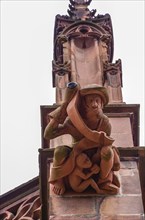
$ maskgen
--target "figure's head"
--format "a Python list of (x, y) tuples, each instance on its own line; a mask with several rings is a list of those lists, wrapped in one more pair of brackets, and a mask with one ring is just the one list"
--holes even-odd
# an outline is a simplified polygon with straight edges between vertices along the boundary
[(78, 167), (83, 168), (90, 168), (92, 165), (92, 163), (89, 158), (85, 153), (82, 153), (78, 155), (76, 159), (76, 163)]
[(81, 96), (85, 96), (84, 97), (88, 95), (96, 95), (100, 97), (103, 103), (103, 106), (107, 105), (109, 101), (109, 98), (107, 90), (105, 87), (95, 84), (91, 84), (84, 87), (85, 88), (80, 89), (80, 92)]
[(103, 106), (107, 105), (109, 100), (108, 94), (106, 88), (102, 86), (100, 86), (96, 84), (92, 84), (80, 89), (80, 95), (83, 97), (84, 101), (84, 106), (87, 112), (90, 111), (96, 113), (94, 114), (98, 114), (102, 113), (102, 110)]

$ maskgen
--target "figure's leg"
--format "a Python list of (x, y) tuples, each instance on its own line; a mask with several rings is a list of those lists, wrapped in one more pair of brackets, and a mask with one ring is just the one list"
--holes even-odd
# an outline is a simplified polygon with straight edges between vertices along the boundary
[(120, 168), (120, 159), (118, 151), (116, 148), (117, 147), (112, 147), (114, 155), (114, 160), (113, 169), (114, 171), (118, 171)]
[(103, 147), (101, 150), (101, 155), (100, 170), (100, 178), (103, 179), (107, 178), (107, 177), (111, 171), (113, 166), (114, 160), (114, 153), (111, 146), (105, 146), (107, 147)]
[(102, 188), (101, 186), (101, 189), (106, 191), (106, 194), (117, 194), (119, 192), (119, 188), (115, 185), (111, 183), (109, 183), (105, 184)]
[(102, 194), (102, 192), (104, 191), (100, 190), (98, 186), (94, 180), (90, 178), (91, 179), (86, 180), (81, 183), (79, 183), (81, 184), (77, 186), (75, 190), (77, 192), (82, 192), (87, 189), (87, 187), (91, 186), (98, 194)]
[(103, 190), (106, 190), (107, 192), (107, 194), (117, 194), (119, 190), (119, 185), (116, 185), (114, 181), (113, 183), (113, 179), (114, 175), (112, 170), (114, 163), (114, 152), (112, 148), (112, 146), (106, 146), (108, 147), (103, 147), (101, 150), (101, 157), (100, 170), (100, 174), (98, 182), (99, 187)]
[(114, 174), (112, 170), (107, 177), (103, 179), (100, 178), (98, 181), (98, 184), (101, 190), (105, 190), (106, 192), (106, 194), (117, 194), (119, 191), (119, 186), (118, 186), (113, 182), (114, 178)]
[[(53, 187), (52, 189), (55, 194), (60, 195), (64, 194), (65, 190), (65, 183), (63, 178), (61, 177), (63, 176), (67, 176), (69, 171), (68, 169), (64, 169), (67, 167), (66, 162), (66, 158), (70, 153), (71, 151), (69, 147), (64, 145), (63, 145), (55, 148), (53, 160), (53, 169), (51, 169), (50, 178), (49, 177), (50, 184), (52, 181)], [(59, 171), (58, 171), (57, 167), (60, 167)], [(71, 163), (70, 165), (70, 171), (71, 169)], [(55, 176), (55, 180), (54, 182), (54, 178)], [(59, 175), (59, 179), (58, 177)]]
[(112, 183), (116, 185), (118, 187), (120, 187), (120, 181), (118, 176), (113, 172), (113, 178)]
[(97, 150), (93, 155), (91, 159), (92, 163), (94, 164), (95, 163), (100, 165), (101, 155), (101, 150), (99, 147)]

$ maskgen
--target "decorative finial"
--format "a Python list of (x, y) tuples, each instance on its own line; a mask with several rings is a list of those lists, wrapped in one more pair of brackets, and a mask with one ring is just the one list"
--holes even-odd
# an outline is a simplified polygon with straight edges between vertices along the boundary
[(85, 20), (90, 18), (94, 16), (96, 12), (96, 10), (90, 11), (88, 8), (88, 4), (89, 6), (92, 0), (70, 0), (71, 5), (70, 3), (69, 6), (68, 13), (72, 19), (78, 19)]

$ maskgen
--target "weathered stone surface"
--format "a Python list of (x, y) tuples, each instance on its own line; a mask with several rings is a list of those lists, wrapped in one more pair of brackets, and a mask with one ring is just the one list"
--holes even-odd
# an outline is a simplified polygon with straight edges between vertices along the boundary
[(121, 169), (119, 173), (120, 175), (121, 182), (121, 186), (122, 194), (124, 194), (141, 195), (141, 191), (139, 175), (137, 167), (137, 163), (134, 161), (125, 161), (121, 163)]
[(130, 160), (126, 161), (122, 161), (121, 163), (121, 167), (122, 169), (120, 171), (123, 169), (129, 169), (127, 170), (135, 168), (137, 169), (137, 165), (136, 161)]
[(50, 220), (69, 220), (67, 219), (72, 220), (97, 220), (101, 219), (97, 216), (93, 216), (93, 218), (91, 215), (83, 216), (84, 215), (80, 216), (74, 216), (68, 215), (70, 216), (58, 216), (60, 217), (56, 216), (52, 216), (51, 215)]
[(106, 197), (103, 201), (100, 207), (100, 214), (106, 216), (112, 216), (129, 215), (139, 215), (143, 214), (142, 200), (141, 199), (140, 195), (131, 195), (133, 196), (128, 195), (128, 196), (121, 195), (119, 196), (114, 196)]
[(51, 214), (54, 215), (89, 215), (89, 214), (94, 215), (96, 214), (95, 203), (95, 197), (74, 197), (71, 196), (67, 197), (52, 197), (51, 200)]
[(131, 194), (135, 195), (137, 194), (141, 194), (140, 182), (139, 178), (138, 171), (137, 169), (130, 170), (130, 174), (132, 175), (128, 175), (129, 173), (127, 169), (123, 169), (125, 170), (122, 170), (121, 175), (122, 193), (125, 194)]
[(107, 217), (109, 216), (104, 216), (97, 220), (144, 220), (144, 216), (142, 215), (122, 215), (120, 216), (111, 216)]
[(114, 145), (118, 146), (118, 147), (122, 146), (120, 147), (129, 147), (127, 146), (133, 147), (133, 141), (131, 127), (130, 118), (128, 117), (118, 117), (114, 118), (113, 117), (111, 118), (110, 116), (110, 122), (112, 126), (112, 130), (111, 135), (115, 140)]

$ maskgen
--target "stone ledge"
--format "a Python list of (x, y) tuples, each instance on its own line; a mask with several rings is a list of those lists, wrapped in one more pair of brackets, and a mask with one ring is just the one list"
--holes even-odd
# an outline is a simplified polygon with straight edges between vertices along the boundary
[(96, 195), (93, 191), (81, 193), (78, 194), (73, 192), (69, 192), (62, 196), (58, 196), (53, 194), (51, 189), (50, 192), (50, 219), (57, 220), (64, 220), (68, 219), (73, 220), (120, 220), (145, 220), (143, 208), (141, 189), (140, 184), (139, 175), (136, 162), (134, 161), (129, 162), (123, 161), (121, 163), (121, 168), (119, 172), (119, 177), (121, 182), (121, 186), (119, 194), (115, 195)]

